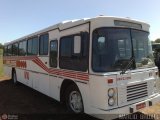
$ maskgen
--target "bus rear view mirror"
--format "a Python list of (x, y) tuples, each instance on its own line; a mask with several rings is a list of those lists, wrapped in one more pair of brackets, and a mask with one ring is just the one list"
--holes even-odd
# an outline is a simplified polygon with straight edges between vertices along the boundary
[(81, 36), (74, 36), (74, 54), (80, 54), (81, 52)]

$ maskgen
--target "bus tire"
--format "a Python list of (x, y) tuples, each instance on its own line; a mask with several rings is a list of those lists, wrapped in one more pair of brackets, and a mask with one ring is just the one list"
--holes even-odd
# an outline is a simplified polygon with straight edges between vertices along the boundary
[(82, 97), (80, 92), (77, 86), (73, 84), (72, 84), (67, 88), (66, 93), (66, 100), (65, 98), (67, 109), (68, 107), (69, 112), (77, 114), (83, 113), (84, 111), (84, 109)]
[(12, 80), (14, 84), (17, 84), (17, 77), (15, 69), (12, 73)]

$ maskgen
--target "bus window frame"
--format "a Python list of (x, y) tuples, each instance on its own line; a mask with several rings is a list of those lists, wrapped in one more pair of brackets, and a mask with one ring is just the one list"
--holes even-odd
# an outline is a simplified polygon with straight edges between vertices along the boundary
[[(34, 36), (27, 38), (26, 43), (27, 41), (26, 48), (26, 55), (29, 56), (38, 56), (39, 54), (39, 36), (37, 35), (35, 36)], [(28, 54), (28, 42), (29, 40), (33, 41), (33, 39), (34, 39), (37, 38), (37, 53), (32, 55), (33, 54), (29, 55), (31, 54)], [(32, 53), (32, 50), (31, 51)]]
[[(57, 68), (59, 65), (59, 58), (58, 60), (59, 54), (59, 43), (57, 39), (54, 39), (53, 41), (52, 39), (49, 43), (49, 66), (52, 68)], [(56, 58), (57, 62), (56, 67), (52, 66), (51, 63), (51, 42), (55, 42), (54, 41), (57, 43), (57, 57)]]

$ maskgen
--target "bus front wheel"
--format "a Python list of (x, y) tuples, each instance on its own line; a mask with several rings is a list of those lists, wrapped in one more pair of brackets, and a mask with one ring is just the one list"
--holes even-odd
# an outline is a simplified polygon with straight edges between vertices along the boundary
[(66, 95), (66, 104), (69, 111), (77, 114), (83, 113), (84, 110), (82, 97), (80, 92), (78, 88), (73, 84), (71, 85), (67, 88)]

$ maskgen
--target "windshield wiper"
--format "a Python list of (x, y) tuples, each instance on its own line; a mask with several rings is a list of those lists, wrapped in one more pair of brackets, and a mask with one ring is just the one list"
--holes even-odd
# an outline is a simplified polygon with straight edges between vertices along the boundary
[(124, 68), (120, 74), (125, 74), (125, 73), (128, 69), (133, 63), (133, 61), (136, 59), (133, 57), (131, 57), (126, 67)]

